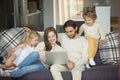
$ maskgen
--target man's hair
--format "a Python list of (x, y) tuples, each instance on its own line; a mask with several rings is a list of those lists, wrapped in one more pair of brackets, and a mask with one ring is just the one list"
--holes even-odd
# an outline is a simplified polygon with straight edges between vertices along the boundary
[[(77, 26), (78, 27), (75, 21), (71, 20), (69, 20), (65, 22), (63, 26), (64, 32), (65, 30), (65, 28), (69, 27), (73, 27), (75, 30)], [(78, 29), (77, 32), (78, 34)]]

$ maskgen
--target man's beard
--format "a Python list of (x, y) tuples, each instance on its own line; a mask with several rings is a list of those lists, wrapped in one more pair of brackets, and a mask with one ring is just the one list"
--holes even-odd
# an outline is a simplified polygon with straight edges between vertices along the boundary
[(71, 39), (73, 39), (76, 35), (78, 33), (75, 32), (73, 36), (67, 36)]

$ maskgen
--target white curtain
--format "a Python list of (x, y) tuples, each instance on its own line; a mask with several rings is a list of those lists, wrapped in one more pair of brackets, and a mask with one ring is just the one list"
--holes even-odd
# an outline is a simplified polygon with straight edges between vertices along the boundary
[(73, 19), (82, 18), (81, 13), (82, 15), (83, 5), (83, 0), (56, 0), (56, 18), (57, 22), (56, 20), (57, 24), (63, 24), (66, 20), (71, 19)]

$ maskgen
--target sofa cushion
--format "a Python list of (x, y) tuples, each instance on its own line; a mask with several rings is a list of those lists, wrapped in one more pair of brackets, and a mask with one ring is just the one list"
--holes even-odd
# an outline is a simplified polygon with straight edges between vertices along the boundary
[[(118, 80), (118, 65), (100, 65), (102, 66), (93, 67), (89, 69), (86, 69), (86, 70), (82, 72), (82, 80)], [(30, 73), (25, 75), (21, 77), (16, 79), (17, 80), (53, 80), (53, 78), (51, 74), (50, 70), (45, 70), (43, 71), (39, 71)], [(68, 72), (62, 72), (63, 79), (66, 80), (72, 80), (72, 77), (71, 72), (67, 71)]]
[[(16, 80), (53, 80), (52, 74), (51, 74), (50, 70), (45, 70), (43, 71), (39, 71), (30, 73), (23, 76), (19, 78), (16, 78)], [(64, 72), (62, 72), (63, 79), (66, 80), (72, 80), (72, 76), (70, 72), (66, 71)]]
[(100, 65), (102, 66), (93, 67), (89, 69), (86, 69), (83, 73), (82, 80), (118, 80), (118, 74), (119, 68), (118, 67), (120, 66), (116, 65)]
[(15, 79), (7, 77), (0, 77), (0, 80), (15, 80)]
[(100, 56), (102, 60), (103, 64), (116, 64), (120, 61), (119, 50), (119, 43), (118, 42), (120, 38), (119, 35), (119, 30), (114, 30), (116, 31), (110, 32), (111, 33), (107, 34), (106, 39), (106, 44), (105, 45), (101, 45), (99, 46)]
[(100, 57), (99, 48), (96, 54), (94, 59), (96, 64), (95, 66), (98, 66), (103, 65), (102, 61)]
[(24, 32), (23, 28), (10, 28), (12, 29), (4, 30), (4, 31), (0, 33), (0, 56), (5, 57), (6, 57), (9, 50), (14, 47), (21, 42), (21, 40), (24, 34)]

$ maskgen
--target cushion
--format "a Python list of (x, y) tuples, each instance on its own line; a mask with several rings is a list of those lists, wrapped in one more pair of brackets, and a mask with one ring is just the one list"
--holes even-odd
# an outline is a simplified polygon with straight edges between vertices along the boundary
[(7, 56), (8, 51), (14, 47), (21, 42), (21, 40), (24, 34), (24, 32), (23, 28), (10, 28), (12, 29), (4, 30), (4, 31), (0, 33), (0, 56), (5, 57)]
[(120, 38), (119, 35), (119, 30), (114, 30), (116, 31), (113, 31), (108, 34), (107, 33), (106, 40), (106, 44), (104, 45), (99, 45), (100, 57), (102, 60), (103, 64), (116, 64), (120, 61), (119, 50), (119, 46), (118, 42)]
[(118, 76), (119, 66), (117, 65), (100, 65), (102, 66), (92, 67), (90, 68), (85, 70), (84, 72), (83, 70), (83, 73), (82, 80), (118, 80)]
[(99, 49), (98, 49), (94, 59), (96, 64), (95, 66), (98, 66), (103, 65), (102, 61), (100, 57)]

